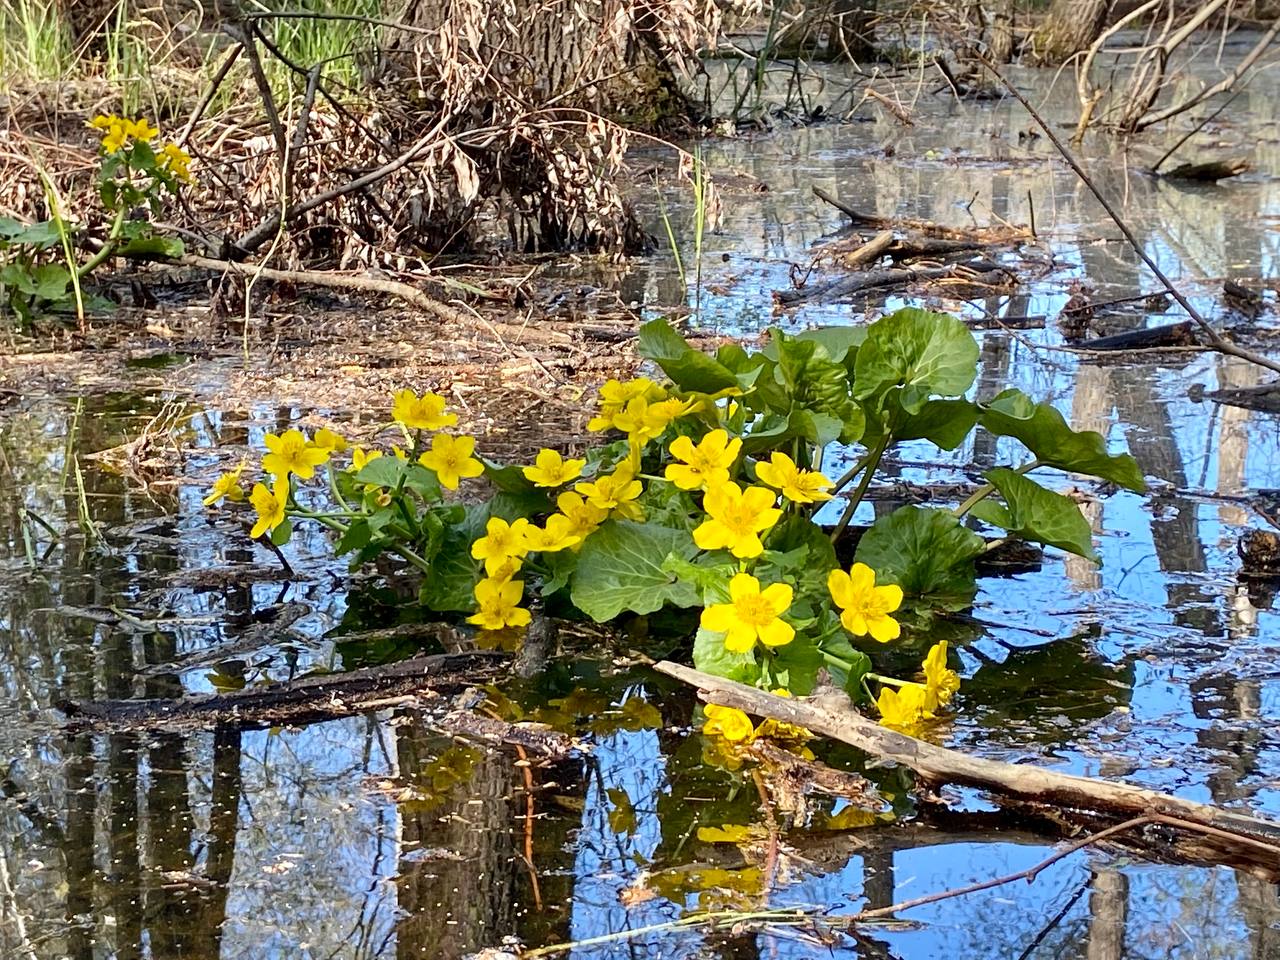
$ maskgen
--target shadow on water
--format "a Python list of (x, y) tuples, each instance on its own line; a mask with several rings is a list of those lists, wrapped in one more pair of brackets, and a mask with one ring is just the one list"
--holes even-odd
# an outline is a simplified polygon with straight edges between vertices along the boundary
[[(84, 460), (85, 503), (102, 541), (79, 529), (80, 503), (66, 454), (115, 446), (161, 405), (160, 396), (87, 395), (77, 420), (74, 398), (22, 398), (0, 413), (0, 718), (0, 837), (0, 956), (31, 958), (459, 957), (511, 937), (532, 945), (618, 933), (670, 921), (696, 908), (814, 905), (842, 913), (1025, 869), (1047, 853), (1043, 837), (986, 828), (979, 797), (954, 796), (969, 818), (940, 824), (912, 810), (896, 771), (869, 769), (899, 816), (874, 824), (831, 801), (786, 837), (771, 889), (758, 845), (703, 842), (697, 828), (761, 822), (751, 777), (716, 764), (690, 725), (693, 697), (587, 638), (571, 640), (543, 677), (494, 694), (501, 710), (579, 733), (595, 745), (590, 757), (541, 768), (440, 736), (411, 709), (273, 731), (66, 735), (53, 708), (60, 700), (173, 696), (403, 657), (424, 647), (412, 630), (346, 643), (341, 634), (413, 621), (394, 593), (372, 581), (349, 582), (319, 534), (304, 531), (288, 548), (304, 580), (288, 583), (234, 524), (201, 511), (199, 485), (140, 487)], [(1280, 484), (1275, 417), (1187, 400), (1187, 387), (1256, 384), (1256, 371), (1212, 355), (1180, 356), (1157, 365), (1094, 365), (1049, 349), (1063, 341), (1052, 323), (1077, 280), (1107, 299), (1149, 292), (1153, 283), (1068, 173), (1041, 145), (1017, 136), (1029, 123), (1010, 105), (932, 103), (916, 107), (928, 122), (809, 126), (706, 147), (712, 171), (736, 170), (770, 186), (729, 202), (721, 231), (709, 239), (700, 324), (749, 335), (772, 320), (766, 306), (812, 243), (841, 224), (809, 195), (814, 184), (867, 211), (960, 223), (1036, 212), (1047, 270), (1013, 296), (966, 303), (935, 295), (933, 305), (969, 315), (1045, 315), (1044, 330), (982, 332), (981, 396), (1015, 385), (1055, 401), (1077, 429), (1097, 429), (1135, 456), (1157, 490), (1152, 498), (1092, 492), (1085, 509), (1100, 538), (1101, 569), (1050, 555), (1038, 570), (985, 581), (962, 654), (968, 671), (959, 717), (939, 737), (984, 755), (1133, 780), (1190, 797), (1280, 815), (1280, 630), (1274, 613), (1235, 578), (1237, 534), (1258, 522), (1247, 494)], [(1280, 904), (1275, 887), (1231, 870), (1154, 865), (1091, 849), (1061, 860), (1032, 883), (932, 905), (831, 947), (800, 932), (648, 935), (604, 945), (590, 956), (950, 958), (1266, 958), (1280, 956)], [(1229, 320), (1215, 293), (1221, 277), (1269, 276), (1276, 265), (1277, 143), (1255, 133), (1274, 128), (1277, 80), (1259, 78), (1240, 112), (1259, 125), (1218, 131), (1249, 144), (1261, 175), (1215, 188), (1173, 188), (1095, 155), (1094, 170), (1130, 213), (1150, 251), (1216, 316)], [(962, 466), (1005, 461), (1004, 445), (981, 437), (949, 458), (909, 449), (893, 469), (906, 480), (955, 480)], [(293, 410), (254, 410), (247, 426), (198, 416), (187, 439), (194, 471), (212, 443), (246, 443), (290, 420)], [(635, 265), (623, 283), (643, 303), (671, 303), (686, 296), (661, 256)], [(796, 325), (857, 322), (868, 304), (809, 306), (781, 320)], [(861, 769), (865, 759), (828, 747), (828, 760)], [(1135, 326), (1168, 320), (1145, 312), (1115, 321)], [(30, 514), (67, 533), (57, 543)]]

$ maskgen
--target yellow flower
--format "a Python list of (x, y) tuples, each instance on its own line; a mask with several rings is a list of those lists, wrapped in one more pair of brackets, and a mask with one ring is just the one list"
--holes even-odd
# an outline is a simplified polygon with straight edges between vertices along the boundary
[(706, 720), (702, 728), (704, 734), (719, 736), (730, 742), (748, 742), (754, 735), (754, 725), (743, 711), (731, 707), (709, 704), (703, 708)]
[(549, 516), (543, 528), (530, 524), (525, 531), (525, 542), (528, 551), (544, 553), (555, 552), (574, 546), (581, 542), (582, 536), (575, 533), (573, 520), (562, 514), (554, 514)]
[(128, 136), (125, 126), (126, 121), (113, 117), (108, 125), (104, 128), (106, 132), (103, 137), (101, 146), (104, 153), (109, 154), (122, 150), (126, 144)]
[(923, 670), (926, 680), (926, 706), (932, 711), (948, 703), (960, 687), (960, 679), (957, 673), (947, 667), (947, 656), (948, 642), (943, 640), (932, 646), (923, 663)]
[(576, 459), (564, 460), (559, 452), (549, 449), (542, 449), (537, 455), (534, 466), (525, 466), (522, 472), (527, 479), (539, 487), (558, 487), (577, 479), (586, 463), (585, 459)]
[(642, 376), (626, 382), (610, 379), (600, 388), (600, 414), (588, 422), (588, 431), (599, 432), (614, 427), (615, 415), (625, 410), (630, 401), (639, 398), (647, 402), (657, 402), (663, 400), (666, 395), (664, 390), (650, 379)]
[(93, 128), (101, 130), (109, 129), (113, 123), (119, 123), (119, 118), (113, 115), (105, 115), (99, 114), (92, 119), (88, 124)]
[(445, 413), (446, 401), (444, 397), (429, 391), (420, 397), (411, 390), (403, 389), (394, 394), (392, 414), (393, 419), (411, 429), (437, 430), (457, 424), (457, 414)]
[(331, 456), (343, 453), (348, 449), (348, 443), (341, 435), (326, 428), (321, 428), (315, 433), (311, 445), (315, 449), (324, 450)]
[(642, 492), (642, 483), (637, 480), (629, 467), (624, 465), (618, 465), (612, 474), (601, 477), (593, 482), (580, 482), (575, 485), (575, 490), (582, 494), (590, 505), (607, 511), (613, 516), (639, 521), (643, 520), (643, 510), (636, 501)]
[(268, 532), (273, 531), (284, 522), (289, 493), (289, 487), (287, 476), (279, 476), (275, 482), (274, 489), (269, 489), (262, 483), (255, 484), (249, 496), (250, 503), (258, 514), (258, 518), (251, 531), (251, 538), (256, 539)]
[(189, 167), (191, 156), (184, 150), (173, 143), (166, 143), (159, 155), (159, 163), (162, 169), (170, 170), (178, 179), (189, 183), (192, 179)]
[[(769, 718), (765, 718), (758, 727), (755, 734), (757, 738), (766, 738), (777, 741), (799, 745), (813, 738), (813, 733), (804, 727)], [(771, 691), (774, 695), (787, 698), (791, 697), (790, 691), (784, 688), (778, 688)]]
[(932, 719), (933, 715), (927, 708), (928, 695), (924, 685), (916, 683), (907, 683), (896, 689), (889, 686), (882, 687), (877, 702), (877, 707), (881, 715), (880, 721), (883, 725), (908, 731), (916, 727), (924, 720)]
[(361, 446), (357, 446), (352, 449), (352, 461), (350, 469), (352, 473), (357, 473), (362, 470), (371, 462), (382, 457), (382, 452), (374, 450), (366, 452)]
[(202, 501), (205, 506), (212, 506), (224, 498), (236, 503), (245, 499), (245, 494), (239, 483), (240, 477), (244, 467), (243, 461), (232, 471), (223, 474), (215, 481), (208, 496)]
[(487, 574), (492, 578), (508, 559), (523, 557), (529, 550), (525, 537), (530, 523), (527, 519), (520, 518), (511, 523), (499, 517), (489, 517), (486, 527), (486, 535), (473, 542), (470, 554), (476, 559), (484, 561)]
[(483, 579), (476, 584), (475, 595), (478, 607), (477, 613), (468, 618), (468, 622), (479, 626), (485, 630), (500, 630), (510, 627), (522, 627), (528, 625), (531, 620), (530, 612), (518, 606), (523, 594), (523, 581), (504, 579)]
[(744, 491), (734, 482), (728, 481), (706, 492), (703, 506), (710, 519), (705, 521), (693, 531), (693, 540), (703, 550), (728, 549), (736, 558), (749, 559), (760, 555), (764, 550), (759, 534), (771, 528), (781, 517), (782, 511), (774, 507), (776, 496), (773, 492), (761, 487), (750, 486)]
[(150, 127), (148, 122), (144, 117), (136, 121), (122, 120), (127, 135), (141, 141), (148, 142), (156, 137), (159, 133), (158, 128)]
[(309, 444), (303, 434), (296, 429), (290, 429), (282, 435), (267, 434), (263, 441), (270, 452), (263, 457), (262, 464), (264, 471), (283, 479), (291, 473), (297, 475), (301, 479), (311, 479), (315, 474), (315, 468), (329, 460), (329, 452)]
[(746, 653), (752, 650), (757, 640), (769, 647), (785, 645), (794, 639), (795, 629), (779, 617), (789, 609), (793, 599), (793, 590), (789, 585), (781, 583), (772, 584), (761, 590), (759, 579), (749, 574), (739, 573), (732, 578), (729, 587), (731, 603), (711, 604), (702, 611), (700, 626), (710, 631), (725, 633), (725, 647), (733, 653)]
[(556, 502), (561, 513), (568, 518), (571, 524), (570, 533), (583, 540), (598, 528), (608, 516), (608, 511), (591, 503), (578, 493), (565, 491), (559, 495)]
[(790, 457), (781, 452), (774, 452), (769, 462), (757, 463), (756, 472), (759, 480), (770, 487), (780, 490), (784, 497), (796, 503), (813, 503), (832, 499), (831, 495), (825, 491), (832, 486), (832, 482), (820, 472), (800, 469)]
[(667, 465), (665, 472), (665, 477), (682, 490), (710, 489), (728, 481), (729, 473), (742, 447), (742, 440), (738, 438), (730, 440), (727, 432), (721, 428), (708, 433), (696, 446), (688, 436), (681, 436), (672, 441), (669, 448), (671, 455), (684, 463)]
[(431, 450), (420, 455), (417, 461), (423, 466), (433, 471), (442, 486), (450, 490), (457, 490), (461, 479), (478, 477), (484, 473), (484, 466), (472, 456), (476, 442), (475, 437), (469, 436), (454, 437), (447, 434), (437, 434), (432, 437)]
[(842, 610), (841, 621), (847, 631), (856, 636), (870, 635), (879, 642), (888, 642), (899, 637), (901, 630), (899, 623), (887, 614), (899, 609), (903, 598), (903, 591), (898, 585), (875, 586), (875, 572), (866, 564), (854, 563), (848, 574), (839, 569), (831, 571), (828, 578), (828, 587), (834, 601)]

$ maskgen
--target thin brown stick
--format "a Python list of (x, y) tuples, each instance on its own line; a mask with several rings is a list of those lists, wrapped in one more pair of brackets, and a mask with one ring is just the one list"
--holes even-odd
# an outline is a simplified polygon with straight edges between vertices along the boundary
[(861, 911), (847, 920), (850, 926), (862, 921), (893, 915), (901, 911), (958, 897), (1004, 885), (1020, 880), (1032, 883), (1042, 871), (1057, 862), (1083, 849), (1116, 835), (1153, 822), (1156, 818), (1144, 815), (1135, 817), (1097, 832), (1065, 846), (1029, 868), (965, 886), (946, 890), (902, 901), (883, 907)]
[(224, 25), (225, 30), (234, 38), (240, 42), (250, 64), (251, 74), (258, 89), (262, 104), (276, 144), (277, 152), (283, 162), (287, 147), (285, 133), (276, 108), (274, 96), (257, 51), (257, 27), (251, 24)]
[(177, 139), (176, 144), (180, 147), (185, 147), (196, 125), (203, 116), (216, 93), (244, 49), (243, 43), (236, 43), (227, 53), (198, 104), (192, 113)]
[(517, 744), (515, 750), (521, 762), (526, 795), (524, 834), (524, 858), (528, 867), (535, 908), (540, 913), (543, 906), (537, 870), (533, 859), (535, 810), (535, 793), (532, 772), (526, 751)]
[(1210, 348), (1220, 353), (1237, 357), (1280, 373), (1280, 363), (1234, 344), (1220, 335), (1164, 273), (1139, 241), (1134, 233), (1084, 169), (1068, 147), (1025, 96), (984, 54), (978, 53), (977, 57), (982, 63), (1024, 107), (1078, 177), (1096, 198), (1127, 240), (1135, 252), (1166, 290), (1203, 332)]

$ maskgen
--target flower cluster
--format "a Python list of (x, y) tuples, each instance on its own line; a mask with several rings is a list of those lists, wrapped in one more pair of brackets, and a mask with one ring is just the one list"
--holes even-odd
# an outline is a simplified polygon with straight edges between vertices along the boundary
[[(144, 118), (133, 120), (109, 114), (100, 114), (93, 118), (89, 125), (102, 133), (101, 148), (105, 156), (128, 150), (136, 144), (149, 144), (159, 136), (159, 129), (150, 125), (148, 120)], [(168, 142), (153, 156), (159, 169), (184, 182), (190, 182), (192, 178), (189, 167), (191, 156), (176, 143)]]
[(896, 682), (883, 684), (876, 702), (883, 724), (906, 731), (912, 731), (926, 721), (934, 719), (938, 710), (948, 704), (961, 685), (958, 674), (947, 666), (948, 641), (939, 641), (929, 651), (922, 665), (924, 682)]

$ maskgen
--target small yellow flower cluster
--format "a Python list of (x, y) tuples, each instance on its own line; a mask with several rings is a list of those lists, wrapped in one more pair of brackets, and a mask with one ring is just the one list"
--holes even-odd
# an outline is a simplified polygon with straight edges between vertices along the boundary
[(960, 683), (958, 674), (947, 666), (948, 641), (939, 641), (929, 651), (922, 665), (925, 682), (904, 682), (896, 686), (884, 685), (876, 701), (882, 724), (905, 731), (917, 729), (924, 722), (935, 718), (937, 711), (948, 703), (959, 689)]
[(160, 134), (158, 128), (151, 127), (145, 118), (136, 121), (114, 115), (100, 115), (94, 117), (89, 123), (92, 128), (102, 131), (102, 151), (108, 154), (124, 149), (131, 139), (148, 143)]

